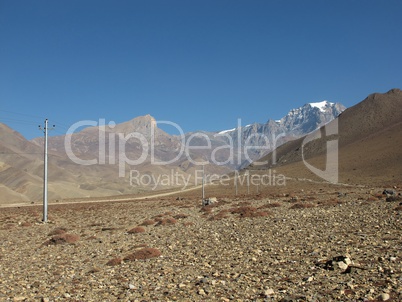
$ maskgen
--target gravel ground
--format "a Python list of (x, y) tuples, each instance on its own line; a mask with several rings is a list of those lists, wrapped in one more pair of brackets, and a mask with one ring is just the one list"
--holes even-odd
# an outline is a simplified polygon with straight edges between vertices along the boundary
[(172, 197), (149, 200), (127, 202), (56, 205), (49, 206), (49, 223), (41, 223), (41, 207), (0, 208), (0, 301), (265, 301), (402, 301), (402, 200), (386, 202), (381, 189), (342, 188), (341, 194), (335, 189), (324, 191), (318, 189), (273, 195), (246, 195), (233, 198), (219, 198), (217, 203), (203, 208), (195, 198), (187, 197), (183, 199)]

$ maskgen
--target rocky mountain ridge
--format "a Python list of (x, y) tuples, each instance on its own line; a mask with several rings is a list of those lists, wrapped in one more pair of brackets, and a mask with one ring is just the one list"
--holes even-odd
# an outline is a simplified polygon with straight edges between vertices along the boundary
[[(157, 121), (150, 115), (142, 116), (120, 124), (100, 122), (89, 125), (77, 125), (76, 129), (82, 129), (82, 126), (91, 126), (79, 131), (60, 136), (50, 136), (48, 142), (49, 162), (49, 198), (53, 199), (132, 194), (146, 190), (163, 189), (183, 186), (185, 181), (178, 183), (177, 179), (187, 179), (187, 185), (196, 185), (201, 183), (199, 177), (200, 163), (204, 161), (209, 163), (204, 167), (209, 175), (220, 175), (242, 167), (281, 144), (299, 136), (316, 125), (321, 125), (336, 117), (344, 106), (327, 103), (325, 111), (308, 104), (292, 111), (278, 122), (269, 119), (264, 125), (257, 123), (229, 131), (187, 133), (182, 136), (171, 135), (158, 128)], [(40, 200), (42, 195), (43, 154), (43, 137), (27, 141), (23, 136), (2, 124), (0, 128), (2, 139), (0, 143), (0, 160), (1, 166), (0, 187), (5, 203), (17, 200), (24, 201), (33, 201)], [(143, 178), (134, 183), (130, 178), (132, 170)], [(168, 177), (162, 185), (157, 180), (164, 176)]]

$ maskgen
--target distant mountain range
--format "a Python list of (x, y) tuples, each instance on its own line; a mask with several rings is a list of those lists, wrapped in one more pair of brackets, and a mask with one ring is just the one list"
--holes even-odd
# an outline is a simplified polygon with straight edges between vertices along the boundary
[[(402, 91), (398, 89), (392, 89), (386, 93), (373, 93), (361, 102), (347, 109), (336, 119), (310, 134), (282, 145), (275, 150), (276, 163), (272, 161), (273, 153), (268, 154), (261, 158), (258, 162), (267, 162), (263, 165), (252, 164), (246, 168), (260, 170), (273, 169), (289, 177), (326, 181), (315, 172), (325, 172), (331, 165), (337, 164), (338, 182), (350, 184), (378, 185), (386, 187), (402, 187), (402, 166), (401, 162), (402, 154), (402, 108)], [(333, 151), (328, 148), (330, 141), (337, 147), (337, 154), (333, 155)], [(318, 169), (313, 173), (308, 167), (310, 165)], [(338, 131), (327, 131), (332, 129)]]
[[(240, 125), (235, 129), (210, 132), (185, 133), (183, 137), (169, 134), (158, 128), (157, 121), (150, 115), (142, 116), (117, 125), (98, 125), (86, 128), (81, 131), (61, 136), (49, 137), (48, 145), (49, 155), (49, 198), (53, 199), (134, 194), (142, 191), (172, 187), (184, 188), (185, 179), (191, 185), (200, 184), (200, 161), (210, 161), (205, 167), (207, 174), (221, 174), (242, 168), (286, 142), (296, 139), (331, 121), (345, 110), (344, 106), (338, 103), (323, 102), (311, 103), (292, 110), (279, 121), (269, 120), (265, 123), (257, 123), (245, 126)], [(28, 141), (16, 132), (0, 122), (0, 203), (39, 201), (42, 197), (43, 151), (43, 137)]]
[[(231, 165), (230, 168), (237, 169), (245, 167), (253, 161), (270, 152), (284, 143), (302, 136), (326, 124), (334, 119), (344, 111), (346, 107), (339, 103), (332, 103), (327, 101), (323, 101), (318, 103), (309, 103), (299, 108), (290, 110), (288, 114), (279, 120), (268, 120), (265, 124), (257, 123), (234, 129), (221, 131), (219, 134), (229, 136), (233, 143), (235, 148), (245, 144), (249, 147), (247, 157), (244, 151), (240, 154), (241, 160), (237, 160), (237, 165)], [(228, 139), (223, 138), (228, 143)], [(261, 148), (265, 146), (269, 148)]]

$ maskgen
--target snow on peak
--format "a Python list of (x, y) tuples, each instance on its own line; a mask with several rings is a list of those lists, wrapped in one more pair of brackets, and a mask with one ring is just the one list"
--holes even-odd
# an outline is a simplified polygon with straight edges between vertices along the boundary
[(235, 129), (236, 131), (236, 128), (232, 128), (234, 129), (225, 130), (218, 132), (218, 134), (222, 134), (234, 131)]
[(333, 105), (334, 104), (325, 100), (324, 101), (312, 103), (310, 103), (308, 104), (312, 107), (315, 107), (319, 109), (320, 109), (321, 112), (324, 112), (326, 107), (327, 107), (328, 103), (329, 105)]

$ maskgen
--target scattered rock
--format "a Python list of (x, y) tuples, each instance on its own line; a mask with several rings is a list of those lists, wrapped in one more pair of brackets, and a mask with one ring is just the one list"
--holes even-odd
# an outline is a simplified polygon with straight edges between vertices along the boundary
[(382, 194), (384, 195), (391, 196), (395, 195), (395, 191), (391, 189), (385, 189)]
[(265, 290), (264, 293), (265, 296), (270, 296), (274, 295), (275, 292), (274, 291), (272, 288), (269, 288)]

